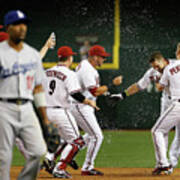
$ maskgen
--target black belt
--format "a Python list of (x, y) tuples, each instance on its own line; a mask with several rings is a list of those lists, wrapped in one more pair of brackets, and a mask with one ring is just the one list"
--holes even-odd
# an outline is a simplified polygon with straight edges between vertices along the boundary
[(12, 103), (19, 105), (22, 105), (30, 101), (29, 99), (22, 99), (20, 98), (14, 99), (0, 98), (0, 101)]
[(47, 106), (47, 108), (61, 108), (63, 107), (57, 106)]

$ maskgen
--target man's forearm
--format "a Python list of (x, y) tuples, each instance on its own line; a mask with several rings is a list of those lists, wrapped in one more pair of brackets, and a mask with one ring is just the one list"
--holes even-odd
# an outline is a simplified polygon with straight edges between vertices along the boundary
[(45, 95), (42, 85), (37, 85), (34, 90), (33, 92), (34, 94), (34, 103), (42, 120), (43, 120), (43, 123), (47, 124), (49, 123), (46, 112), (46, 106), (47, 106), (46, 102)]
[(135, 83), (133, 84), (126, 89), (125, 91), (129, 97), (130, 96), (133, 95), (139, 92), (140, 90), (139, 85), (138, 87), (137, 83)]

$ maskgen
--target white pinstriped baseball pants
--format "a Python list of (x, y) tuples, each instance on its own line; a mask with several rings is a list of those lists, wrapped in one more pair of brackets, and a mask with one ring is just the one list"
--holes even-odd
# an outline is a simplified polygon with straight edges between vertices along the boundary
[(151, 131), (152, 131), (152, 135), (154, 144), (156, 160), (156, 166), (164, 167), (169, 166), (169, 162), (167, 156), (167, 150), (166, 139), (165, 141), (166, 136), (171, 129), (179, 123), (180, 123), (180, 103), (176, 101), (174, 101), (165, 112), (161, 114), (156, 123), (153, 127)]
[(87, 133), (89, 137), (87, 138), (86, 136), (86, 139), (88, 139), (87, 151), (85, 161), (82, 168), (83, 171), (88, 170), (90, 170), (94, 168), (94, 162), (95, 160), (101, 145), (103, 140), (103, 135), (96, 118), (94, 113), (94, 109), (91, 107), (87, 105), (81, 104), (72, 104), (71, 111), (77, 122), (78, 126), (80, 126), (83, 131)]

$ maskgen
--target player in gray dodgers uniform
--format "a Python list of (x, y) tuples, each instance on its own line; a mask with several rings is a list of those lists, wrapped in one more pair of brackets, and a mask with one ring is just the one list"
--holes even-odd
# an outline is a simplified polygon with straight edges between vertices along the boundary
[(31, 101), (33, 100), (33, 92), (35, 104), (42, 116), (45, 124), (49, 124), (45, 108), (46, 104), (44, 92), (42, 86), (42, 81), (45, 76), (39, 54), (34, 48), (23, 42), (26, 36), (28, 19), (24, 13), (18, 10), (15, 11), (11, 11), (6, 14), (4, 18), (4, 23), (9, 37), (8, 41), (0, 42), (0, 112), (0, 162), (0, 180), (8, 180), (10, 179), (9, 175), (12, 157), (12, 152), (15, 139), (17, 136), (22, 140), (29, 155), (29, 156), (24, 167), (19, 175), (18, 180), (32, 180), (36, 179), (38, 172), (40, 159), (46, 152), (46, 147), (38, 120), (34, 112)]

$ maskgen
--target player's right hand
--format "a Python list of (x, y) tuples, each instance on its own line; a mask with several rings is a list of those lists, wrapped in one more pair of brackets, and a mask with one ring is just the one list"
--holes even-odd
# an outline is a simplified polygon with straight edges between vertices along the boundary
[(53, 34), (52, 32), (48, 39), (46, 43), (46, 45), (48, 48), (52, 48), (53, 49), (55, 47), (56, 43), (56, 38)]
[(94, 108), (98, 111), (101, 109), (96, 105), (96, 101), (91, 100), (89, 99), (85, 99), (84, 102), (84, 104), (86, 104)]

